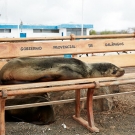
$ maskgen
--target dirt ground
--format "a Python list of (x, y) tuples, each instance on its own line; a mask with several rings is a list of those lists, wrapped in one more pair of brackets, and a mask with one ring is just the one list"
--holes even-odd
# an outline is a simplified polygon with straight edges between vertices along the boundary
[[(94, 112), (95, 124), (99, 129), (101, 131), (98, 133), (92, 133), (75, 121), (74, 121), (72, 117), (74, 114), (74, 112), (69, 112), (71, 111), (66, 108), (74, 109), (74, 105), (70, 103), (71, 104), (66, 104), (59, 114), (56, 115), (56, 121), (53, 123), (49, 125), (38, 126), (33, 124), (22, 122), (15, 122), (17, 123), (10, 122), (6, 122), (6, 135), (134, 135), (135, 133), (135, 110), (134, 106), (129, 105), (128, 107), (126, 104), (119, 103), (116, 108), (112, 111), (96, 112)], [(86, 119), (87, 113), (85, 109), (83, 111), (82, 109), (81, 116), (85, 119)]]

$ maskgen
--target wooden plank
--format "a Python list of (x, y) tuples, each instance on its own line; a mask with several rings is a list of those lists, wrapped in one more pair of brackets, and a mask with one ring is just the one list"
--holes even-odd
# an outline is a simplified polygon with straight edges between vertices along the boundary
[[(28, 38), (29, 37), (25, 38), (0, 38), (0, 42), (18, 42), (22, 41), (20, 42), (25, 41), (39, 41), (54, 40), (70, 40), (71, 38), (71, 36), (61, 36), (57, 37), (36, 37), (32, 38), (34, 37)], [(135, 34), (110, 34), (108, 35), (95, 35), (81, 36), (75, 36), (74, 34), (75, 39), (99, 39), (114, 38), (130, 38), (135, 37)]]
[(135, 66), (135, 54), (125, 54), (121, 55), (117, 55), (103, 56), (98, 56), (84, 57), (77, 57), (77, 59), (79, 59), (87, 63), (94, 63), (107, 62), (112, 63), (120, 67), (126, 67)]
[(54, 42), (27, 42), (9, 43), (0, 43), (0, 58), (20, 57), (23, 56), (45, 56), (56, 55), (71, 54), (86, 53), (107, 52), (124, 51), (135, 50), (135, 39), (104, 39), (99, 40), (99, 39), (97, 40), (88, 40), (72, 41)]
[(0, 61), (0, 69), (8, 62), (6, 61)]
[[(125, 54), (121, 55), (117, 55), (103, 56), (97, 56), (83, 57), (76, 57), (76, 58), (81, 60), (87, 63), (94, 63), (107, 62), (112, 63), (120, 67), (126, 67), (135, 66), (135, 54)], [(0, 61), (0, 70), (7, 62), (5, 61)]]

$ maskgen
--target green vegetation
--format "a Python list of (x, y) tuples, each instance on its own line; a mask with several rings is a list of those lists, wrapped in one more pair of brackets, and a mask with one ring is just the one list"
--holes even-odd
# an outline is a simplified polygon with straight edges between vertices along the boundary
[(117, 31), (110, 31), (104, 30), (106, 31), (97, 32), (94, 30), (90, 30), (89, 35), (101, 35), (114, 34), (127, 34), (129, 32), (125, 30)]
[(94, 30), (90, 30), (89, 35), (97, 35), (97, 32)]

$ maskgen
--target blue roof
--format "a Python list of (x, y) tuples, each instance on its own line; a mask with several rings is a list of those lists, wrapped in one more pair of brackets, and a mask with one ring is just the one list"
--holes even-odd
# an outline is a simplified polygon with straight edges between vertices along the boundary
[[(81, 24), (62, 24), (57, 26), (59, 27), (57, 28), (81, 28), (82, 26)], [(93, 28), (93, 25), (89, 24), (84, 24), (83, 23), (83, 28)]]
[(25, 29), (57, 29), (57, 26), (51, 25), (22, 25), (22, 28)]
[(15, 25), (9, 25), (3, 24), (5, 25), (1, 24), (0, 25), (0, 29), (15, 29), (19, 26)]
[[(53, 25), (27, 25), (23, 24), (25, 25), (20, 26), (22, 25), (19, 25), (19, 28), (28, 29), (53, 29), (68, 28), (81, 28), (81, 24), (67, 24)], [(0, 29), (17, 29), (18, 27), (18, 25), (6, 24), (0, 24)], [(83, 28), (93, 28), (93, 25), (89, 24), (85, 24), (84, 23)]]

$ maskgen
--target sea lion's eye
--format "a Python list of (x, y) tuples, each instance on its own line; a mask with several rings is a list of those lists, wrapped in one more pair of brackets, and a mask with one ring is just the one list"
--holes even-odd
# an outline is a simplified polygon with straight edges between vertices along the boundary
[(112, 73), (112, 74), (116, 74), (117, 72), (117, 70), (115, 68)]

